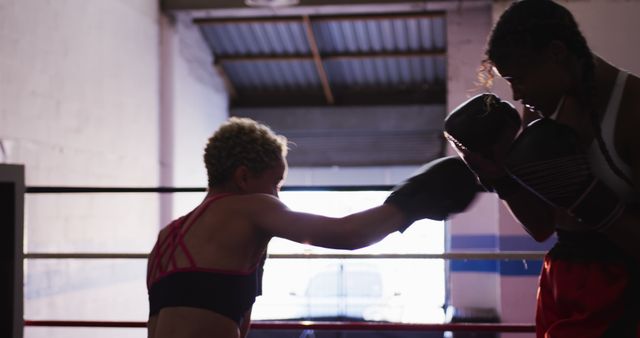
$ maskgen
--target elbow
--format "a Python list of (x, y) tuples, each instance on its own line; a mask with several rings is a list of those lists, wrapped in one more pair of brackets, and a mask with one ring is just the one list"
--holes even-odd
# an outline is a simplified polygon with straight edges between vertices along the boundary
[(551, 234), (546, 234), (540, 235), (542, 234), (537, 234), (532, 236), (535, 241), (539, 243), (545, 242), (545, 241), (551, 237)]
[(356, 250), (370, 245), (376, 242), (374, 238), (374, 232), (368, 227), (363, 226), (362, 222), (354, 221), (353, 217), (349, 217), (344, 218), (333, 234), (327, 239), (330, 241), (333, 248), (341, 250)]
[(378, 219), (374, 219), (370, 217), (362, 218), (361, 214), (354, 214), (341, 219), (332, 236), (331, 236), (337, 249), (350, 250), (359, 249), (370, 246), (382, 240), (391, 233), (397, 230), (397, 224), (395, 219), (383, 218), (383, 220)]
[(529, 219), (517, 218), (517, 219), (527, 233), (537, 242), (543, 242), (549, 239), (555, 232), (554, 220), (550, 217), (545, 217), (543, 218), (534, 219), (528, 218)]
[(547, 240), (555, 233), (555, 229), (546, 227), (544, 228), (540, 228), (536, 230), (538, 231), (530, 231), (529, 233), (533, 239), (537, 242), (541, 243), (546, 241)]
[(540, 243), (545, 241), (551, 237), (555, 232), (555, 227), (546, 225), (535, 225), (530, 222), (526, 223), (520, 222), (524, 229), (530, 237), (534, 239), (535, 241)]
[(310, 245), (340, 250), (356, 250), (370, 245), (375, 242), (368, 239), (367, 237), (360, 233), (355, 231), (343, 231), (346, 229), (342, 229), (342, 231), (326, 233), (321, 237), (310, 240), (302, 241), (302, 242)]
[(367, 242), (364, 238), (356, 236), (350, 236), (346, 238), (340, 243), (336, 249), (347, 250), (354, 250), (363, 248), (373, 244), (372, 242), (368, 241)]
[(360, 229), (354, 227), (353, 231), (348, 231), (342, 234), (338, 249), (349, 250), (354, 250), (363, 248), (374, 244), (382, 239), (384, 237), (373, 235), (373, 237), (371, 232), (364, 232)]

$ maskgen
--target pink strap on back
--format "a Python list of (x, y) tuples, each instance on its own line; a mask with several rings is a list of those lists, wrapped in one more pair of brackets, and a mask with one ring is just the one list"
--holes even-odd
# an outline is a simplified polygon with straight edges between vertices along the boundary
[(210, 197), (206, 199), (194, 210), (195, 214), (190, 218), (194, 218), (192, 222), (187, 223), (187, 220), (185, 220), (185, 224), (186, 224), (181, 233), (181, 240), (187, 232), (195, 221), (206, 209), (211, 203), (220, 199), (234, 194), (230, 193), (224, 193), (222, 194), (217, 194)]
[[(197, 268), (195, 261), (184, 242), (184, 237), (190, 228), (211, 203), (222, 198), (232, 195), (231, 193), (215, 194), (204, 201), (195, 209), (186, 215), (175, 220), (168, 225), (168, 233), (162, 241), (156, 244), (154, 248), (157, 252), (150, 264), (149, 272), (158, 272), (156, 276), (155, 280), (175, 270), (179, 269), (175, 257), (175, 252), (179, 246), (188, 260), (191, 268)], [(162, 264), (162, 258), (167, 256), (170, 255), (165, 265)], [(150, 277), (153, 274), (149, 273)]]

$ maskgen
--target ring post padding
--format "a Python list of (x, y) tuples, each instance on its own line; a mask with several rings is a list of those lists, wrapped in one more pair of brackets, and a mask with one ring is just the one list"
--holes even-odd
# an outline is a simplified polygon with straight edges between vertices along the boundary
[(24, 232), (23, 219), (25, 185), (24, 178), (24, 165), (0, 164), (0, 223), (3, 227), (2, 231), (4, 235), (0, 237), (0, 258), (2, 262), (0, 266), (0, 278), (2, 297), (5, 301), (1, 302), (1, 312), (7, 315), (9, 320), (0, 320), (0, 337), (23, 338), (23, 236)]

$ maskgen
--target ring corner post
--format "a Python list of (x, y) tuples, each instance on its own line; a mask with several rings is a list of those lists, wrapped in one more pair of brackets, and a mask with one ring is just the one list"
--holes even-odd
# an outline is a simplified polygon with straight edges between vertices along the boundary
[(7, 277), (0, 279), (2, 299), (9, 300), (1, 303), (2, 313), (9, 313), (10, 321), (0, 321), (0, 335), (4, 337), (23, 338), (23, 306), (23, 266), (24, 204), (25, 182), (24, 165), (0, 164), (0, 224), (4, 227), (3, 231), (8, 236), (0, 236), (0, 258), (2, 262), (0, 275)]

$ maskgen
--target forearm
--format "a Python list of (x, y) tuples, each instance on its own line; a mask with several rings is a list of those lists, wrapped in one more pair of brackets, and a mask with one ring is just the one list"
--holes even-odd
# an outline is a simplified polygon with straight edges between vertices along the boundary
[(386, 204), (342, 217), (329, 217), (310, 213), (286, 211), (282, 212), (273, 212), (258, 221), (271, 235), (288, 239), (293, 241), (327, 248), (351, 250), (364, 247), (380, 241), (389, 234), (398, 230), (406, 221), (405, 216), (399, 209), (392, 205)]
[(248, 218), (249, 222), (258, 228), (267, 236), (284, 238), (293, 241), (322, 247), (338, 249), (356, 249), (370, 245), (384, 238), (389, 234), (398, 230), (405, 222), (405, 216), (399, 208), (389, 204), (385, 204), (343, 217), (330, 217), (312, 213), (295, 211), (290, 210), (279, 200), (260, 195), (252, 198), (252, 203), (245, 203), (246, 207), (242, 209), (239, 216)]
[(555, 213), (552, 207), (536, 195), (522, 187), (508, 195), (503, 201), (517, 221), (522, 224), (527, 233), (537, 241), (541, 242), (549, 238), (555, 231)]
[(339, 225), (336, 227), (340, 230), (339, 238), (326, 239), (333, 242), (333, 247), (340, 249), (357, 249), (371, 245), (383, 239), (391, 233), (397, 231), (407, 222), (404, 214), (397, 208), (391, 205), (386, 204), (380, 206), (346, 216), (339, 219)]

